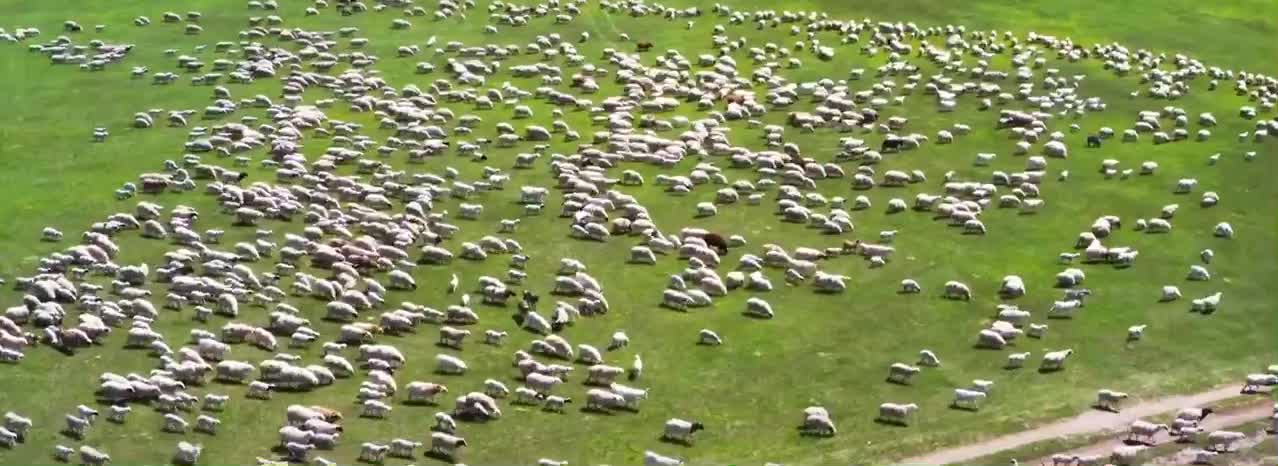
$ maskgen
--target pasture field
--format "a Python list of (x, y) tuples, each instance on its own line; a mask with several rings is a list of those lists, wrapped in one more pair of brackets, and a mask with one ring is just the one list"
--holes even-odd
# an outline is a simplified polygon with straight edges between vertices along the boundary
[[(456, 253), (462, 243), (497, 234), (500, 219), (522, 218), (514, 237), (530, 258), (525, 287), (542, 295), (542, 314), (561, 298), (550, 294), (560, 258), (579, 258), (602, 285), (611, 312), (581, 319), (561, 333), (569, 342), (605, 347), (614, 331), (625, 330), (633, 343), (605, 354), (608, 363), (627, 368), (636, 354), (646, 363), (639, 385), (652, 391), (635, 412), (585, 413), (584, 364), (556, 391), (577, 401), (562, 415), (502, 402), (502, 419), (460, 425), (468, 444), (456, 459), (467, 464), (534, 464), (543, 457), (575, 464), (639, 464), (646, 449), (699, 464), (877, 464), (1034, 426), (1086, 410), (1101, 387), (1129, 392), (1135, 400), (1207, 389), (1277, 364), (1275, 294), (1278, 272), (1278, 143), (1235, 138), (1276, 115), (1270, 110), (1249, 121), (1238, 117), (1239, 106), (1259, 104), (1234, 94), (1232, 81), (1208, 92), (1205, 76), (1189, 82), (1192, 92), (1173, 101), (1128, 96), (1147, 89), (1136, 71), (1119, 78), (1095, 59), (1068, 63), (1047, 52), (1047, 66), (1065, 76), (1086, 75), (1077, 94), (1104, 100), (1107, 110), (1047, 121), (1070, 147), (1068, 159), (1050, 158), (1041, 188), (1045, 206), (1032, 216), (996, 207), (1004, 185), (981, 217), (989, 234), (968, 235), (923, 211), (885, 212), (889, 199), (943, 193), (943, 174), (953, 170), (956, 180), (988, 182), (993, 171), (1023, 172), (1027, 157), (1011, 155), (1016, 141), (996, 125), (999, 109), (1031, 109), (1021, 99), (980, 112), (975, 95), (962, 95), (954, 112), (937, 113), (935, 98), (917, 89), (900, 105), (881, 108), (880, 117), (908, 116), (906, 130), (933, 138), (918, 149), (885, 155), (873, 170), (923, 170), (928, 182), (858, 191), (849, 187), (858, 162), (841, 162), (849, 176), (816, 181), (816, 193), (847, 198), (855, 232), (828, 236), (806, 225), (780, 222), (773, 187), (760, 205), (726, 204), (713, 217), (695, 217), (695, 204), (715, 201), (715, 184), (698, 185), (687, 196), (672, 196), (654, 182), (658, 174), (687, 175), (700, 160), (721, 167), (729, 181), (761, 179), (752, 169), (731, 168), (727, 156), (690, 157), (669, 169), (626, 162), (608, 172), (637, 169), (649, 183), (616, 187), (645, 205), (663, 234), (694, 226), (749, 240), (723, 257), (720, 274), (734, 270), (743, 254), (763, 255), (763, 246), (837, 248), (847, 240), (878, 242), (878, 231), (898, 230), (893, 258), (880, 269), (850, 254), (818, 262), (823, 271), (848, 276), (846, 292), (817, 294), (810, 282), (787, 286), (781, 268), (763, 270), (777, 288), (767, 293), (733, 290), (709, 307), (678, 312), (659, 306), (669, 277), (688, 267), (676, 254), (659, 256), (656, 266), (626, 263), (642, 236), (615, 235), (602, 243), (571, 238), (554, 188), (542, 216), (522, 216), (520, 186), (555, 186), (548, 155), (526, 170), (512, 169), (515, 154), (533, 151), (528, 141), (511, 148), (486, 147), (487, 162), (474, 162), (451, 151), (411, 165), (402, 150), (382, 160), (398, 171), (440, 174), (454, 166), (461, 180), (477, 181), (488, 165), (512, 175), (506, 189), (480, 192), (468, 202), (486, 206), (478, 220), (457, 219), (460, 201), (440, 198), (433, 205), (462, 230), (441, 245)], [(791, 47), (790, 23), (757, 31), (752, 24), (730, 25), (705, 2), (701, 17), (672, 20), (606, 12), (593, 0), (568, 24), (555, 24), (553, 14), (485, 35), (487, 0), (461, 18), (405, 17), (397, 7), (340, 17), (332, 6), (306, 17), (307, 2), (283, 2), (279, 11), (249, 10), (244, 3), (206, 0), (106, 2), (0, 0), (0, 28), (39, 27), (41, 36), (0, 46), (0, 244), (3, 307), (21, 306), (23, 293), (10, 284), (36, 273), (40, 258), (76, 243), (89, 225), (144, 201), (199, 209), (197, 229), (226, 228), (220, 249), (253, 238), (254, 228), (236, 226), (204, 188), (116, 200), (113, 190), (182, 156), (190, 127), (219, 125), (252, 115), (266, 122), (265, 109), (246, 106), (222, 120), (193, 118), (188, 128), (132, 128), (132, 114), (149, 109), (202, 109), (212, 101), (213, 86), (194, 86), (165, 49), (214, 61), (213, 43), (236, 39), (250, 16), (280, 15), (286, 27), (322, 32), (357, 26), (389, 87), (430, 87), (456, 53), (435, 54), (425, 41), (523, 45), (556, 32), (591, 63), (611, 69), (595, 95), (581, 96), (599, 101), (624, 92), (602, 50), (634, 53), (638, 40), (656, 45), (639, 57), (645, 67), (670, 48), (694, 61), (702, 53), (718, 54), (711, 40), (716, 23), (749, 43), (732, 54), (745, 78), (757, 68), (745, 50), (771, 42)], [(439, 347), (434, 326), (377, 340), (401, 348), (409, 362), (394, 375), (400, 386), (416, 380), (447, 383), (440, 407), (404, 405), (400, 394), (386, 420), (361, 419), (354, 399), (362, 374), (306, 393), (277, 393), (270, 402), (244, 398), (245, 387), (209, 382), (188, 392), (231, 394), (218, 435), (161, 433), (161, 414), (138, 403), (125, 424), (98, 422), (81, 441), (62, 435), (63, 415), (92, 400), (101, 372), (145, 374), (159, 364), (146, 350), (123, 349), (125, 328), (71, 356), (43, 346), (26, 349), (24, 361), (0, 366), (0, 409), (31, 417), (35, 424), (24, 443), (0, 451), (0, 464), (52, 464), (53, 445), (92, 445), (111, 455), (114, 464), (168, 464), (178, 440), (204, 445), (200, 464), (252, 464), (255, 458), (278, 458), (277, 433), (289, 404), (326, 405), (347, 413), (339, 447), (310, 453), (344, 464), (355, 463), (362, 443), (404, 438), (428, 443), (434, 412), (452, 410), (454, 397), (482, 389), (485, 378), (520, 386), (510, 355), (537, 337), (514, 324), (511, 309), (475, 304), (481, 318), (461, 351)], [(1278, 31), (1260, 15), (1272, 2), (1123, 1), (1084, 5), (1076, 1), (780, 1), (767, 8), (826, 12), (833, 19), (915, 21), (922, 27), (948, 24), (1070, 37), (1081, 45), (1116, 42), (1169, 54), (1186, 53), (1210, 65), (1273, 75)], [(1105, 243), (1141, 251), (1132, 267), (1078, 263), (1093, 294), (1077, 318), (1046, 321), (1044, 314), (1061, 295), (1054, 277), (1066, 267), (1056, 260), (1101, 215), (1119, 215), (1124, 223)], [(505, 277), (509, 256), (496, 254), (483, 261), (454, 260), (449, 266), (422, 265), (412, 270), (418, 290), (388, 292), (385, 309), (363, 311), (369, 320), (405, 301), (440, 309), (458, 301), (444, 290), (453, 273), (470, 292), (481, 275)], [(1051, 326), (1043, 339), (1021, 338), (1004, 351), (972, 349), (976, 334), (993, 320), (1002, 276), (1023, 276), (1029, 292), (1014, 302)], [(136, 44), (128, 57), (96, 73), (56, 64), (27, 46), (53, 40), (69, 18), (85, 26), (71, 40)], [(801, 68), (775, 70), (793, 82), (847, 79), (852, 68), (870, 70), (849, 91), (868, 90), (887, 53), (868, 56), (824, 31), (817, 36), (838, 53), (828, 62), (800, 50)], [(1085, 136), (1107, 126), (1121, 132), (1136, 123), (1138, 110), (1186, 109), (1191, 140), (1155, 145), (1149, 133), (1133, 144), (1110, 138), (1100, 149), (1085, 149)], [(833, 162), (842, 137), (860, 137), (877, 149), (883, 134), (822, 128), (808, 134), (786, 124), (787, 113), (816, 105), (807, 97), (753, 119), (786, 127), (785, 138), (818, 162)], [(528, 97), (533, 118), (513, 120), (509, 104), (488, 111), (440, 99), (440, 107), (484, 118), (473, 134), (449, 139), (496, 138), (495, 123), (551, 125), (553, 105)], [(117, 233), (118, 265), (148, 263), (154, 271), (174, 245), (129, 231)], [(190, 307), (179, 312), (161, 309), (154, 326), (176, 350), (195, 326), (217, 331), (229, 318), (193, 323)], [(569, 110), (561, 118), (584, 138), (572, 143), (555, 134), (547, 153), (572, 154), (606, 125), (592, 123), (590, 111)], [(908, 387), (883, 382), (892, 362), (914, 363), (924, 347), (939, 354), (943, 367), (924, 369)], [(954, 391), (975, 379), (994, 380), (996, 389), (978, 412), (948, 409)], [(799, 436), (800, 413), (811, 404), (827, 407), (840, 431), (830, 438)], [(325, 111), (330, 119), (356, 122), (377, 142), (394, 135), (370, 113), (350, 111), (341, 101)], [(508, 68), (543, 60), (541, 54), (509, 57), (480, 90), (508, 83), (531, 92), (540, 79), (513, 77)], [(661, 441), (662, 425), (673, 416), (707, 424), (690, 446)], [(917, 403), (921, 408), (908, 428), (875, 423), (880, 402)], [(1181, 205), (1169, 234), (1144, 234), (1130, 226), (1173, 202)], [(324, 300), (288, 296), (328, 341), (340, 326), (323, 320)], [(725, 123), (732, 145), (765, 151), (763, 131), (739, 120)], [(280, 80), (263, 77), (250, 84), (224, 84), (236, 100), (261, 94), (280, 101)], [(1151, 159), (1160, 165), (1154, 175), (1108, 178), (1098, 171), (1106, 158), (1130, 170)], [(438, 353), (456, 354), (471, 366), (463, 377), (432, 374)], [(169, 11), (201, 11), (199, 36), (159, 19)], [(1074, 348), (1065, 371), (1036, 372), (1042, 353)], [(1204, 247), (1215, 250), (1209, 282), (1184, 280)], [(135, 65), (184, 75), (171, 86), (129, 77)], [(1219, 291), (1224, 295), (1219, 311), (1207, 316), (1189, 312), (1189, 300)], [(773, 320), (741, 316), (750, 296), (766, 299), (777, 312)], [(244, 183), (276, 181), (258, 147)], [(1208, 142), (1193, 141), (1198, 113), (1211, 112), (1220, 120)], [(969, 284), (971, 301), (944, 300), (940, 291), (950, 279)], [(278, 240), (305, 227), (300, 215), (291, 222), (262, 221)], [(242, 305), (238, 321), (266, 327), (269, 309)], [(936, 134), (960, 122), (974, 129), (951, 144), (936, 144)], [(272, 353), (234, 344), (230, 358), (257, 363)], [(302, 151), (314, 162), (330, 142), (307, 134)], [(1025, 370), (1003, 370), (1008, 352), (1033, 352)], [(715, 348), (695, 344), (699, 328), (715, 330), (726, 342)], [(693, 101), (656, 117), (706, 117)], [(501, 348), (481, 343), (485, 328), (511, 333)], [(1016, 72), (1006, 52), (989, 58), (989, 69)], [(1163, 285), (1178, 285), (1185, 299), (1158, 303)], [(61, 244), (39, 241), (46, 225), (67, 233)], [(388, 458), (386, 464), (439, 464), (419, 451), (414, 459)], [(319, 343), (308, 349), (281, 349), (318, 364)], [(1193, 194), (1172, 194), (1181, 177), (1199, 180)], [(1238, 234), (1232, 239), (1213, 237), (1213, 226), (1228, 221)], [(921, 294), (897, 293), (906, 277), (923, 284)], [(1127, 342), (1127, 327), (1148, 324), (1143, 340)], [(999, 154), (987, 168), (972, 165), (978, 151)], [(922, 58), (908, 57), (928, 77), (940, 68)], [(397, 46), (422, 45), (416, 57), (396, 58)], [(1218, 206), (1199, 207), (1204, 191), (1220, 193)], [(298, 45), (267, 37), (261, 43), (297, 52)], [(851, 198), (868, 196), (873, 207), (851, 211)], [(303, 95), (307, 103), (333, 95), (313, 87)], [(207, 152), (204, 162), (231, 168), (231, 160)], [(157, 307), (163, 304), (165, 285), (149, 283)], [(90, 141), (97, 125), (111, 130), (107, 142)], [(273, 257), (249, 265), (259, 273), (272, 270)], [(418, 61), (436, 65), (431, 74), (415, 74)], [(91, 274), (87, 281), (110, 288), (110, 278)], [(391, 30), (391, 21), (412, 20), (412, 29)], [(755, 2), (723, 2), (738, 9), (761, 8)], [(351, 51), (347, 38), (337, 38), (335, 53)], [(148, 27), (131, 25), (139, 14), (154, 20)], [(556, 59), (566, 78), (579, 70)], [(687, 128), (655, 134), (675, 139)], [(354, 175), (353, 164), (338, 167), (340, 175)], [(761, 103), (769, 88), (755, 83)], [(326, 278), (328, 270), (300, 269)], [(944, 35), (926, 40), (944, 47)], [(1014, 77), (1002, 89), (1015, 92)]]

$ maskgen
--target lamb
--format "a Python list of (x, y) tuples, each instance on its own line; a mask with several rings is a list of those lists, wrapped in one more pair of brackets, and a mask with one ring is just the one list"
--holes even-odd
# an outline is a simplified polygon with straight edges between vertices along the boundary
[(891, 423), (908, 426), (911, 419), (918, 409), (918, 405), (912, 403), (908, 404), (882, 403), (879, 408), (879, 414), (876, 420), (880, 422)]
[(1095, 406), (1098, 409), (1114, 412), (1119, 412), (1118, 404), (1128, 398), (1128, 394), (1123, 392), (1119, 392), (1107, 389), (1102, 389), (1097, 392), (1097, 402)]
[(1025, 362), (1033, 354), (1029, 352), (1022, 353), (1014, 353), (1009, 355), (1005, 368), (1008, 369), (1018, 369), (1022, 368)]

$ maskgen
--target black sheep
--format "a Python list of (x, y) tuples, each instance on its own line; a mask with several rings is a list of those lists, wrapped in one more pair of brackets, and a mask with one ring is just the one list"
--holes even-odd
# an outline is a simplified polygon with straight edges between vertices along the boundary
[(714, 233), (709, 233), (702, 237), (708, 247), (714, 248), (718, 254), (723, 255), (728, 252), (728, 243), (721, 235)]

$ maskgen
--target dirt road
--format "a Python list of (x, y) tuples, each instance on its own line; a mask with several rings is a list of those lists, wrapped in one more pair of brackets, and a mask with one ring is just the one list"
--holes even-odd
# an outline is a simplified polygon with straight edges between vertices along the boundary
[[(1240, 385), (1227, 385), (1196, 394), (1155, 399), (1125, 406), (1120, 413), (1091, 410), (1078, 416), (1049, 424), (1033, 429), (1002, 436), (977, 443), (941, 450), (901, 461), (900, 465), (930, 465), (959, 464), (988, 455), (1029, 445), (1034, 443), (1063, 437), (1107, 431), (1124, 431), (1135, 420), (1193, 406), (1202, 406), (1239, 396)], [(1208, 421), (1216, 421), (1209, 416)]]

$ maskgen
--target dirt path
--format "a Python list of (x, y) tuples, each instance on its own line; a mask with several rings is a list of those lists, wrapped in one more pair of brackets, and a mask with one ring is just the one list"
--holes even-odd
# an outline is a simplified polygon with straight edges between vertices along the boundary
[(1069, 436), (1112, 430), (1125, 430), (1135, 420), (1188, 407), (1205, 405), (1239, 396), (1240, 385), (1227, 385), (1196, 394), (1161, 398), (1125, 406), (1120, 413), (1091, 410), (1072, 418), (1045, 425), (1037, 428), (999, 437), (977, 443), (937, 451), (901, 461), (897, 464), (908, 465), (912, 464), (935, 465), (962, 463), (1002, 451), (1014, 449), (1038, 442)]
[[(1250, 422), (1268, 418), (1272, 412), (1272, 405), (1260, 399), (1256, 405), (1224, 413), (1218, 413), (1207, 417), (1200, 425), (1204, 432), (1233, 428)], [(1099, 455), (1106, 458), (1116, 447), (1124, 444), (1125, 435), (1122, 433), (1127, 429), (1120, 429), (1113, 438), (1078, 449), (1054, 453), (1063, 453), (1073, 456), (1080, 456)], [(1162, 432), (1146, 445), (1151, 446), (1163, 445), (1176, 441), (1166, 432)], [(1192, 458), (1187, 459), (1181, 458), (1179, 453), (1171, 458), (1162, 459), (1164, 464), (1186, 464), (1192, 462)], [(1024, 463), (1029, 465), (1052, 464), (1050, 456), (1036, 460)], [(1236, 449), (1244, 449), (1255, 445), (1256, 443), (1240, 442), (1236, 445)]]

